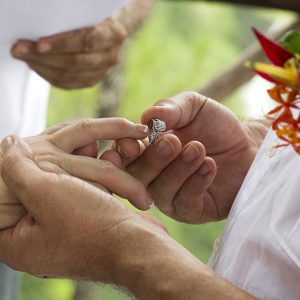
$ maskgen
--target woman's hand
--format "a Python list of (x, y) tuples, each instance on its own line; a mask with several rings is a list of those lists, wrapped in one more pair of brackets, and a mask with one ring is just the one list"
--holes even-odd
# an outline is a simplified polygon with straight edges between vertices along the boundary
[[(96, 119), (82, 120), (73, 123), (57, 125), (45, 131), (43, 134), (25, 139), (32, 151), (34, 160), (41, 169), (48, 172), (59, 174), (68, 174), (85, 180), (95, 185), (103, 190), (112, 192), (128, 200), (139, 209), (144, 210), (148, 209), (152, 201), (141, 182), (118, 167), (121, 165), (121, 159), (118, 154), (110, 154), (111, 161), (99, 160), (95, 159), (98, 153), (97, 141), (100, 139), (113, 140), (127, 137), (133, 139), (143, 139), (147, 134), (147, 126), (134, 124), (125, 119), (119, 118), (111, 118), (109, 119)], [(24, 214), (24, 208), (17, 199), (9, 193), (2, 181), (0, 181), (0, 230), (13, 226)]]

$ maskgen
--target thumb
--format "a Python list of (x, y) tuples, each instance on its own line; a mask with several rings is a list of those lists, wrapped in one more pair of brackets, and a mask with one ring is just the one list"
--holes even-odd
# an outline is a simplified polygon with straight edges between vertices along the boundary
[(10, 191), (17, 196), (17, 197), (22, 203), (30, 214), (34, 217), (36, 217), (36, 209), (37, 205), (35, 202), (37, 197), (28, 197), (28, 193), (35, 193), (38, 187), (43, 186), (41, 181), (44, 176), (44, 174), (33, 161), (33, 155), (29, 145), (22, 140), (12, 136), (8, 136), (1, 141), (0, 150), (2, 154), (1, 176)]
[(184, 127), (190, 124), (194, 119), (197, 114), (202, 108), (207, 101), (207, 98), (195, 92), (184, 92), (172, 97), (158, 101), (155, 105), (144, 112), (141, 119), (143, 124), (150, 124), (151, 120), (156, 118), (165, 121), (167, 126), (167, 130), (174, 129), (179, 129)]

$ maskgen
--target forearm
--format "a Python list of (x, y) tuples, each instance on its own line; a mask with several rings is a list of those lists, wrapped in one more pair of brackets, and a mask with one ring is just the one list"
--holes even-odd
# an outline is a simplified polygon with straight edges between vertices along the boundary
[(132, 34), (140, 28), (147, 19), (149, 16), (151, 12), (155, 2), (155, 0), (130, 0), (127, 5), (126, 5), (116, 13), (115, 17), (116, 17), (119, 22), (120, 20), (121, 24), (123, 24), (127, 31), (130, 36)]
[(216, 299), (254, 299), (253, 297), (222, 278), (216, 273), (195, 258), (194, 256), (164, 233), (153, 230), (142, 225), (139, 226), (133, 225), (123, 232), (124, 237), (127, 241), (127, 246), (121, 249), (117, 247), (119, 254), (115, 259), (113, 271), (111, 275), (113, 283), (126, 287), (131, 292), (139, 299), (143, 300), (154, 299), (162, 299), (166, 300), (171, 299), (208, 299), (212, 300)]

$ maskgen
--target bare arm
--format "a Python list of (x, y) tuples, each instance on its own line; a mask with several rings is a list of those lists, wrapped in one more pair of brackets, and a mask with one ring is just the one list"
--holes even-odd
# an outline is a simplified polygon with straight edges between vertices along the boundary
[(79, 179), (63, 174), (48, 173), (41, 170), (33, 160), (33, 154), (26, 144), (19, 140), (10, 138), (4, 140), (1, 145), (3, 156), (1, 175), (10, 190), (14, 192), (29, 213), (16, 226), (0, 231), (0, 260), (16, 270), (25, 271), (38, 276), (59, 278), (60, 277), (93, 280), (112, 283), (126, 287), (130, 291), (140, 300), (157, 299), (191, 299), (195, 300), (200, 299), (226, 299), (249, 300), (255, 298), (222, 278), (198, 260), (194, 256), (168, 236), (161, 228), (133, 213), (109, 194)]
[(165, 234), (153, 231), (150, 227), (146, 228), (141, 224), (130, 224), (132, 225), (119, 231), (119, 240), (127, 240), (126, 244), (124, 243), (122, 249), (119, 248), (120, 245), (116, 245), (118, 251), (113, 269), (117, 270), (113, 276), (112, 281), (127, 288), (140, 300), (161, 299), (167, 300), (176, 299), (191, 299), (195, 300), (199, 299), (203, 300), (236, 299), (240, 300), (247, 299), (257, 299), (235, 286), (220, 276), (193, 256), (193, 255)]

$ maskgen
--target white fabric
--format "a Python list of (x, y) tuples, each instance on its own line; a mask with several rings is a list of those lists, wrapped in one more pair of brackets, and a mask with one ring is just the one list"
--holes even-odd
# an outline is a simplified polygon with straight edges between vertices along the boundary
[(119, 7), (127, 1), (125, 0), (84, 0), (52, 0), (48, 1), (34, 0), (1, 0), (0, 19), (0, 121), (0, 138), (9, 134), (16, 134), (22, 136), (32, 135), (38, 133), (44, 128), (46, 121), (46, 114), (47, 102), (49, 91), (49, 86), (47, 82), (29, 70), (25, 64), (12, 58), (9, 53), (11, 47), (14, 42), (21, 38), (37, 39), (37, 38), (69, 30), (95, 25), (111, 14)]
[(209, 264), (221, 275), (260, 299), (286, 299), (293, 300), (300, 299), (300, 156), (290, 147), (274, 149), (274, 145), (280, 143), (274, 132), (270, 131), (260, 149), (235, 201), (220, 241), (216, 245)]

